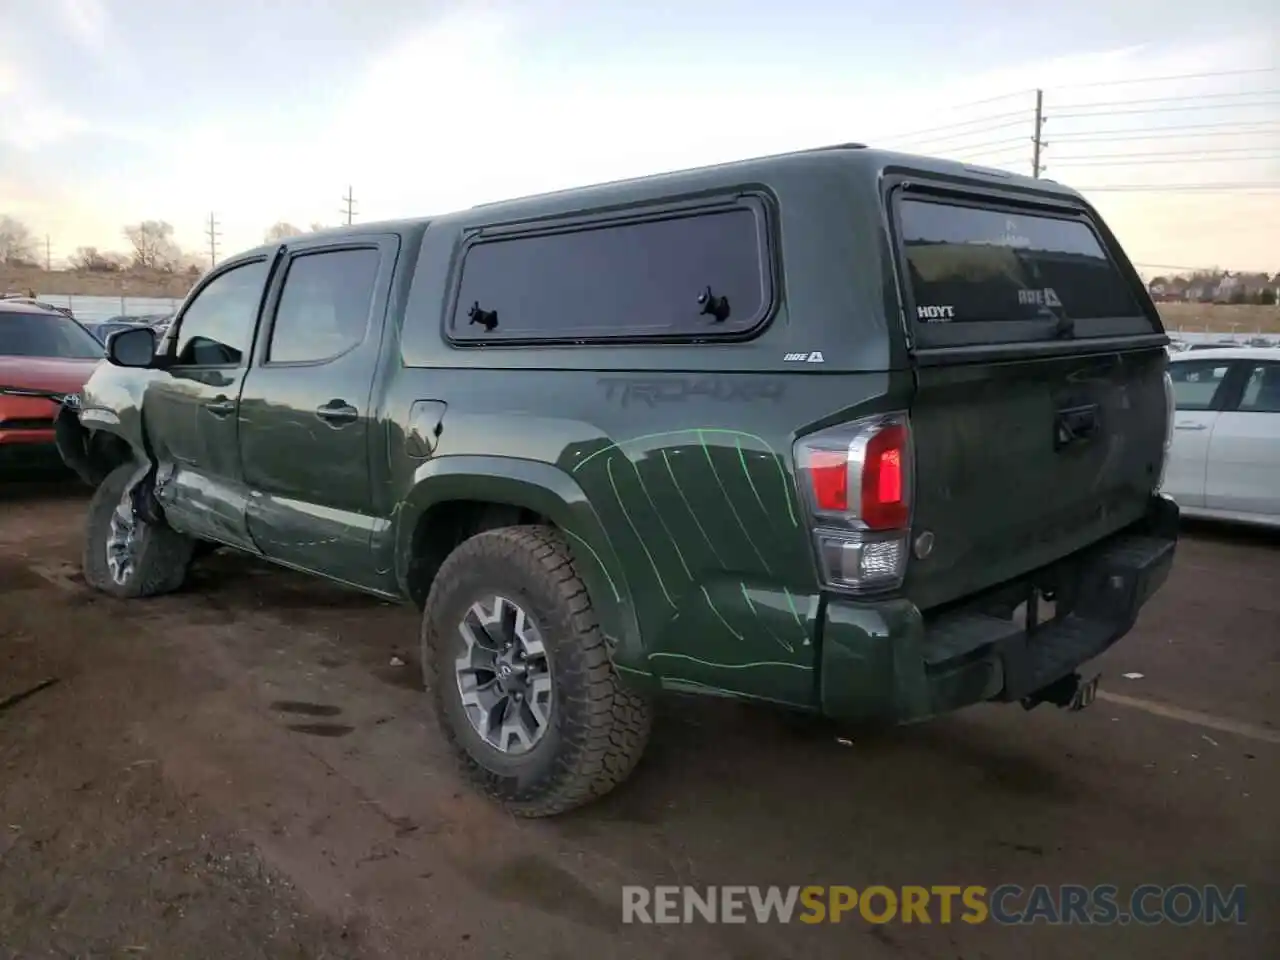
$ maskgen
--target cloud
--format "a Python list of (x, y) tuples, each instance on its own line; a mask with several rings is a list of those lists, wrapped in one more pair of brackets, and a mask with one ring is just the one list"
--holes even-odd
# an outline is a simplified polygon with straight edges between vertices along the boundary
[[(806, 63), (802, 54), (788, 61), (753, 62), (745, 58), (677, 58), (660, 49), (647, 52), (642, 68), (620, 68), (596, 51), (573, 56), (559, 45), (555, 62), (534, 44), (534, 4), (526, 8), (469, 7), (439, 16), (404, 34), (369, 62), (342, 65), (352, 81), (326, 103), (314, 87), (297, 103), (279, 95), (227, 103), (226, 114), (179, 117), (165, 130), (122, 128), (110, 117), (62, 109), (0, 59), (0, 138), (33, 151), (79, 137), (105, 142), (99, 171), (75, 188), (114, 218), (159, 217), (175, 223), (179, 241), (195, 247), (211, 208), (220, 216), (226, 250), (257, 243), (271, 221), (335, 222), (346, 185), (353, 185), (359, 220), (442, 212), (487, 200), (854, 139), (936, 153), (949, 124), (1011, 113), (1015, 126), (974, 140), (1011, 138), (1005, 157), (1028, 169), (1034, 86), (1046, 87), (1050, 177), (1069, 154), (1056, 138), (1083, 122), (1058, 118), (1068, 105), (1177, 94), (1176, 84), (1145, 85), (1135, 80), (1237, 69), (1275, 61), (1263, 40), (1157, 42), (1049, 59), (1012, 37), (1010, 62), (984, 70), (938, 75), (906, 67), (889, 79), (864, 70)], [(1222, 263), (1241, 256), (1226, 224), (1189, 239), (1169, 218), (1145, 211), (1190, 208), (1191, 197), (1102, 195), (1126, 243), (1151, 249), (1138, 259), (1179, 261), (1213, 245)], [(58, 0), (65, 27), (91, 50), (110, 34), (110, 21), (100, 1)], [(1097, 183), (1208, 176), (1209, 163), (1189, 173), (1170, 163), (1154, 171), (1062, 167), (1061, 180)], [(1194, 85), (1188, 92), (1237, 89), (1227, 79), (1217, 86)], [(126, 155), (109, 150), (120, 140), (143, 147)], [(1133, 130), (1145, 118), (1125, 115), (1113, 121)], [(1226, 197), (1220, 210), (1235, 209), (1243, 197)], [(999, 102), (963, 107), (963, 103), (997, 97)]]
[(63, 27), (73, 38), (91, 52), (100, 56), (106, 54), (109, 38), (109, 18), (104, 0), (59, 0), (58, 14)]

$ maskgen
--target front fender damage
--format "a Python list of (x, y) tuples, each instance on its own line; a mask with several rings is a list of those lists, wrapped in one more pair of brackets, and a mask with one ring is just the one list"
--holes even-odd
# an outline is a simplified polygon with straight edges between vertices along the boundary
[(96, 368), (79, 394), (65, 398), (55, 422), (55, 438), (61, 458), (85, 482), (95, 487), (115, 468), (131, 461), (154, 466), (143, 430), (142, 399), (152, 374), (103, 364)]

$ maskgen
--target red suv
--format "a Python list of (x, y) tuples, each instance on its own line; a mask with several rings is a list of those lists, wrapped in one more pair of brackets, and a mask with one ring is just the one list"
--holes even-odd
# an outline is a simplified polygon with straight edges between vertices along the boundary
[(0, 299), (0, 476), (14, 467), (61, 464), (54, 442), (54, 420), (58, 412), (58, 404), (48, 394), (77, 394), (103, 355), (103, 345), (79, 323), (62, 312), (27, 302)]

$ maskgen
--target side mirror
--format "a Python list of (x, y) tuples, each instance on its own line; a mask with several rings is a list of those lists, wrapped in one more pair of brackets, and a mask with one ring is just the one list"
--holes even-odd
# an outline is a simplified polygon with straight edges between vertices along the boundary
[(106, 347), (106, 355), (109, 362), (115, 366), (138, 368), (146, 368), (152, 365), (155, 357), (156, 345), (155, 331), (148, 327), (137, 328), (117, 331), (108, 337)]

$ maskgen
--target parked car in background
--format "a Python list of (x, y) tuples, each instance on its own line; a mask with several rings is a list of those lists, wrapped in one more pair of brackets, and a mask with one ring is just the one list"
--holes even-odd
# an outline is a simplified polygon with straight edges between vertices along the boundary
[(16, 298), (0, 299), (0, 477), (19, 467), (55, 466), (63, 463), (55, 445), (55, 420), (64, 396), (78, 393), (103, 355), (102, 345), (78, 322), (59, 311)]
[(70, 308), (58, 306), (27, 296), (9, 294), (0, 298), (0, 302), (14, 304), (24, 304), (39, 307), (46, 310), (52, 310), (74, 319), (74, 313)]
[(1176, 409), (1173, 440), (1162, 489), (1178, 503), (1184, 515), (1280, 527), (1280, 348), (1220, 347), (1180, 355), (1170, 359), (1169, 369), (1174, 389)]

